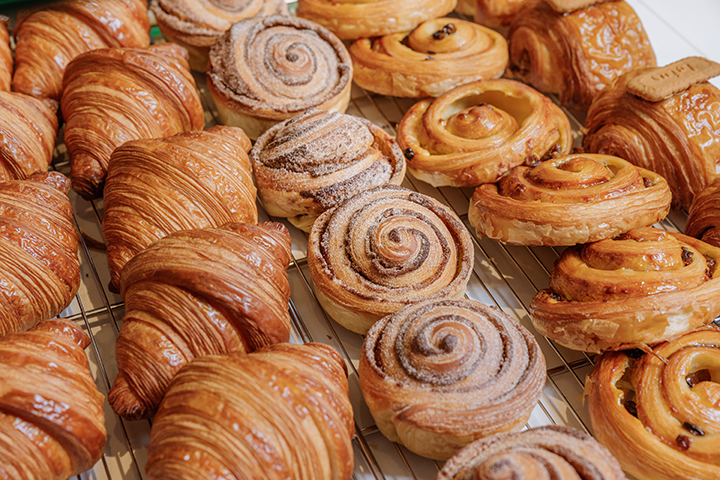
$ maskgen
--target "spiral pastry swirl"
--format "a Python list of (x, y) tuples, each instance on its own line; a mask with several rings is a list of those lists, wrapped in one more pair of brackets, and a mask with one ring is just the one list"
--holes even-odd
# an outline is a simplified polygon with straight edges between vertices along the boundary
[(357, 333), (366, 333), (372, 324), (384, 316), (423, 299), (459, 298), (463, 295), (473, 267), (473, 248), (471, 238), (461, 221), (450, 209), (430, 197), (393, 185), (387, 185), (363, 192), (347, 200), (340, 205), (323, 213), (315, 222), (309, 237), (308, 262), (318, 299), (327, 312), (340, 324)]
[(521, 429), (539, 398), (545, 379), (545, 360), (534, 337), (514, 319), (500, 311), (475, 301), (462, 299), (426, 300), (410, 305), (378, 321), (370, 330), (364, 341), (359, 370), (362, 393), (380, 431), (390, 440), (401, 443), (414, 452), (430, 458), (445, 460), (472, 441), (495, 433)]
[(703, 190), (694, 198), (690, 209), (684, 234), (698, 238), (705, 242), (720, 248), (720, 176)]
[(617, 461), (610, 452), (592, 437), (572, 428), (557, 426), (545, 426), (521, 432), (500, 434), (479, 440), (469, 445), (448, 461), (438, 475), (436, 480), (538, 480), (542, 479), (563, 480), (622, 480), (626, 479)]
[(720, 407), (718, 400), (720, 393), (720, 329), (709, 326), (659, 345), (640, 357), (629, 352), (607, 352), (600, 357), (586, 383), (589, 412), (595, 435), (618, 459), (625, 470), (639, 480), (712, 480), (720, 478)]
[(609, 349), (616, 350), (656, 344), (711, 322), (720, 314), (720, 249), (688, 236), (643, 226), (612, 240), (608, 239), (567, 249), (556, 262), (552, 272), (549, 290), (540, 291), (531, 301), (532, 321), (539, 332), (572, 349), (597, 352)]
[(10, 91), (14, 62), (10, 45), (10, 29), (9, 27), (10, 19), (4, 15), (0, 15), (0, 91)]
[(518, 166), (503, 176), (497, 184), (480, 185), (474, 192), (469, 209), (469, 222), (480, 234), (513, 245), (573, 245), (611, 238), (635, 228), (651, 225), (663, 219), (670, 209), (671, 193), (667, 182), (659, 175), (637, 167), (617, 157), (587, 154), (577, 154), (546, 161), (534, 167)]
[(361, 87), (380, 94), (404, 97), (415, 97), (438, 96), (459, 85), (473, 81), (498, 78), (503, 74), (508, 60), (507, 43), (499, 33), (474, 23), (454, 18), (445, 17), (426, 21), (411, 31), (387, 35), (378, 38), (358, 40), (351, 45), (350, 50), (354, 68), (354, 81)]
[(546, 97), (529, 87), (513, 80), (500, 79), (475, 82), (460, 86), (434, 99), (423, 100), (409, 109), (398, 126), (397, 140), (408, 161), (408, 168), (414, 176), (434, 186), (475, 186), (485, 183), (493, 183), (505, 172), (526, 161), (536, 162), (541, 159), (553, 158), (570, 152), (573, 142), (570, 124), (566, 115)]

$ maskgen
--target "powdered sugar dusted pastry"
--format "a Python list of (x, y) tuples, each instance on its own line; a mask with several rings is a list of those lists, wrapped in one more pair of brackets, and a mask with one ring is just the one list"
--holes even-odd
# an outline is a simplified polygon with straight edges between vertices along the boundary
[(720, 248), (720, 177), (716, 180), (696, 195), (690, 208), (688, 219), (685, 230), (685, 234), (701, 239), (705, 242)]

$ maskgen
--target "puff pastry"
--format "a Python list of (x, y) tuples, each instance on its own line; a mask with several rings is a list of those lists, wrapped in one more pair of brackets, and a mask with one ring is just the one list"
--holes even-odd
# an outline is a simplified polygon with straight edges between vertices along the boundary
[(260, 198), (265, 209), (270, 216), (289, 217), (289, 222), (308, 233), (318, 215), (360, 192), (384, 184), (400, 184), (405, 176), (405, 158), (393, 138), (380, 128), (367, 120), (353, 116), (313, 109), (274, 126), (259, 138), (250, 153), (251, 160)]
[(717, 178), (694, 198), (690, 210), (684, 234), (698, 238), (705, 242), (720, 248), (720, 178)]
[(310, 480), (350, 480), (353, 468), (353, 450), (351, 440), (354, 428), (352, 407), (349, 400), (345, 366), (338, 353), (331, 348), (320, 344), (293, 345), (277, 344), (247, 355), (236, 353), (225, 356), (208, 356), (197, 359), (182, 369), (173, 382), (153, 422), (146, 470), (149, 480), (214, 478), (220, 471), (225, 479)]
[(480, 185), (475, 191), (470, 202), (468, 215), (470, 224), (482, 235), (513, 245), (573, 245), (611, 238), (637, 227), (649, 226), (662, 220), (670, 210), (671, 194), (668, 184), (661, 176), (616, 157), (596, 154), (576, 154), (545, 161), (533, 167), (519, 166), (512, 169), (495, 184)]
[(720, 249), (688, 236), (657, 229), (644, 227), (633, 230), (613, 240), (606, 240), (567, 249), (556, 262), (550, 280), (550, 289), (540, 291), (531, 302), (532, 321), (538, 332), (571, 349), (593, 352), (639, 347), (656, 344), (712, 322), (720, 313), (720, 272), (717, 267), (720, 259)]
[(590, 416), (595, 435), (619, 460), (624, 470), (639, 480), (714, 480), (720, 477), (720, 450), (718, 446), (720, 427), (720, 408), (718, 404), (717, 366), (720, 362), (720, 329), (707, 327), (657, 346), (650, 352), (638, 357), (642, 352), (607, 352), (600, 357), (586, 383), (586, 392)]
[(4, 15), (0, 15), (0, 91), (10, 91), (14, 62), (10, 46), (10, 19)]
[(407, 305), (425, 299), (459, 298), (464, 294), (466, 285), (472, 272), (474, 252), (471, 237), (460, 220), (450, 209), (432, 198), (394, 185), (387, 185), (360, 193), (336, 207), (325, 212), (315, 221), (308, 242), (308, 266), (314, 282), (316, 296), (327, 313), (336, 321), (353, 332), (364, 334), (379, 319), (398, 310)]
[(110, 163), (104, 201), (103, 232), (107, 247), (108, 264), (111, 277), (110, 288), (117, 291), (121, 269), (132, 257), (156, 240), (176, 231), (219, 226), (229, 222), (257, 223), (256, 190), (252, 182), (250, 163), (246, 153), (250, 148), (250, 141), (240, 128), (216, 126), (204, 131), (193, 131), (166, 138), (150, 140), (138, 140), (126, 143), (114, 151)]
[(29, 179), (0, 182), (0, 286), (0, 336), (26, 330), (41, 321), (56, 316), (70, 304), (80, 285), (80, 269), (77, 254), (79, 241), (72, 219), (72, 208), (66, 194), (71, 186), (69, 180), (58, 172), (35, 173)]
[(16, 47), (15, 56), (17, 64), (13, 80), (13, 88), (17, 92), (60, 100), (63, 89), (63, 74), (71, 60), (83, 53), (102, 48), (141, 48), (149, 46), (149, 24), (146, 0), (69, 0), (54, 3), (20, 18), (15, 28)]
[(87, 358), (83, 350), (90, 344), (90, 338), (75, 324), (67, 320), (54, 319), (45, 321), (28, 332), (11, 334), (0, 340), (0, 468), (3, 478), (63, 480), (89, 470), (102, 457), (107, 437), (104, 422), (103, 404), (104, 398), (98, 391), (90, 372)]
[(408, 170), (417, 178), (435, 186), (475, 186), (496, 181), (503, 173), (524, 162), (532, 163), (570, 153), (573, 141), (570, 123), (566, 115), (546, 97), (529, 87), (513, 80), (500, 79), (468, 83), (452, 90), (435, 99), (426, 99), (409, 108), (398, 127), (397, 140), (408, 161)]
[(401, 443), (414, 452), (433, 459), (446, 460), (472, 441), (496, 433), (522, 429), (538, 400), (545, 382), (545, 360), (534, 337), (515, 320), (501, 311), (471, 300), (461, 299), (426, 300), (406, 307), (376, 322), (365, 337), (359, 367), (360, 384), (363, 395), (378, 428), (390, 440)]
[(542, 0), (475, 0), (474, 18), (477, 23), (493, 28), (508, 27), (519, 14), (523, 8), (532, 8)]

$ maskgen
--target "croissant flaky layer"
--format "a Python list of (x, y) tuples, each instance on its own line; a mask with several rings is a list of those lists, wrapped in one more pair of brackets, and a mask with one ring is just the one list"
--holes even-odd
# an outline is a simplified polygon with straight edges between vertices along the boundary
[(311, 480), (350, 480), (353, 469), (353, 452), (351, 440), (354, 428), (352, 408), (349, 399), (345, 367), (338, 353), (331, 348), (320, 344), (293, 345), (277, 344), (250, 354), (234, 354), (199, 358), (182, 369), (174, 380), (153, 422), (146, 471), (151, 480), (216, 478), (221, 471), (225, 479)]
[(685, 234), (693, 237), (700, 238), (705, 242), (720, 248), (720, 176), (703, 190), (694, 198), (689, 212), (688, 219), (685, 230)]
[(14, 62), (10, 45), (10, 20), (7, 16), (0, 15), (0, 91), (10, 91)]

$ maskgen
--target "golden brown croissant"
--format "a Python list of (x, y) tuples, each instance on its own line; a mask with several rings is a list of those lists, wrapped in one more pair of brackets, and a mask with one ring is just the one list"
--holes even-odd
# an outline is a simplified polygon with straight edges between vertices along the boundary
[(71, 186), (69, 180), (58, 172), (35, 173), (29, 179), (0, 182), (0, 336), (13, 332), (23, 331), (43, 320), (56, 316), (70, 304), (80, 285), (80, 269), (77, 254), (79, 241), (72, 219), (72, 208), (66, 194)]
[(107, 245), (107, 254), (111, 280), (110, 286), (114, 290), (118, 289), (121, 268), (135, 255), (153, 242), (176, 231), (219, 226), (229, 222), (257, 223), (256, 190), (252, 182), (250, 163), (247, 154), (252, 144), (240, 128), (217, 126), (204, 131), (188, 132), (171, 137), (151, 140), (139, 140), (126, 143), (114, 151), (110, 162), (104, 200), (103, 234)]
[(570, 123), (566, 115), (548, 98), (531, 88), (513, 80), (499, 79), (468, 83), (452, 90), (435, 99), (426, 99), (412, 106), (406, 113), (398, 127), (397, 139), (408, 161), (408, 168), (415, 177), (433, 185), (472, 186), (495, 182), (503, 173), (524, 162), (535, 163), (539, 160), (570, 153), (573, 141)]
[(10, 91), (14, 62), (10, 46), (10, 26), (9, 28), (10, 19), (4, 15), (0, 15), (0, 91)]
[(390, 440), (401, 443), (414, 452), (433, 459), (446, 460), (472, 441), (495, 433), (518, 430), (524, 426), (539, 398), (545, 382), (545, 360), (534, 337), (515, 320), (498, 309), (490, 308), (478, 302), (464, 299), (426, 300), (406, 307), (376, 323), (365, 337), (359, 367), (360, 384), (364, 398), (380, 431)]
[(720, 248), (720, 177), (714, 180), (711, 184), (704, 189), (693, 199), (684, 233), (687, 235), (699, 238), (705, 242)]
[(100, 49), (80, 55), (69, 64), (65, 75), (61, 109), (66, 122), (64, 139), (71, 159), (71, 177), (74, 189), (87, 200), (102, 196), (107, 166), (110, 156), (115, 148), (130, 140), (171, 136), (184, 131), (201, 129), (204, 124), (202, 105), (187, 64), (187, 52), (176, 44), (168, 43), (143, 49)]
[(632, 8), (624, 1), (615, 0), (590, 6), (568, 13), (555, 11), (547, 2), (540, 2), (535, 8), (522, 10), (512, 23), (507, 37), (510, 49), (510, 60), (508, 71), (510, 75), (532, 85), (542, 92), (559, 94), (560, 103), (587, 110), (596, 95), (617, 77), (633, 69), (655, 66), (656, 62), (655, 56), (641, 22)]
[(493, 28), (508, 27), (519, 14), (523, 8), (528, 9), (533, 7), (542, 0), (475, 0), (474, 18), (477, 23)]
[(146, 471), (150, 480), (215, 478), (220, 471), (225, 480), (254, 479), (279, 480), (350, 480), (353, 468), (353, 411), (349, 400), (345, 366), (337, 352), (322, 344), (291, 345), (277, 344), (253, 353), (202, 357), (185, 366), (177, 375), (164, 399), (152, 426)]
[(69, 62), (82, 53), (108, 47), (114, 48), (145, 47), (149, 45), (149, 23), (146, 0), (69, 0), (54, 3), (20, 18), (15, 28), (16, 46), (15, 54), (17, 65), (13, 80), (13, 87), (15, 91), (30, 95), (60, 100), (63, 89), (63, 74)]
[(643, 356), (641, 351), (607, 352), (600, 357), (585, 384), (590, 417), (595, 435), (618, 459), (624, 470), (639, 480), (717, 480), (720, 476), (720, 410), (717, 372), (720, 361), (720, 328), (706, 327), (657, 346)]
[(63, 480), (89, 470), (102, 456), (106, 441), (103, 407), (104, 396), (99, 392), (91, 376), (87, 358), (83, 350), (91, 343), (89, 337), (73, 322), (61, 319), (51, 319), (43, 322), (28, 332), (11, 334), (0, 339), (0, 477), (7, 479), (24, 479)]
[(592, 352), (639, 347), (656, 344), (712, 322), (720, 313), (720, 249), (691, 237), (658, 229), (644, 227), (633, 230), (613, 240), (608, 239), (567, 249), (555, 263), (550, 280), (550, 289), (540, 291), (531, 302), (532, 321), (538, 332), (569, 348)]

